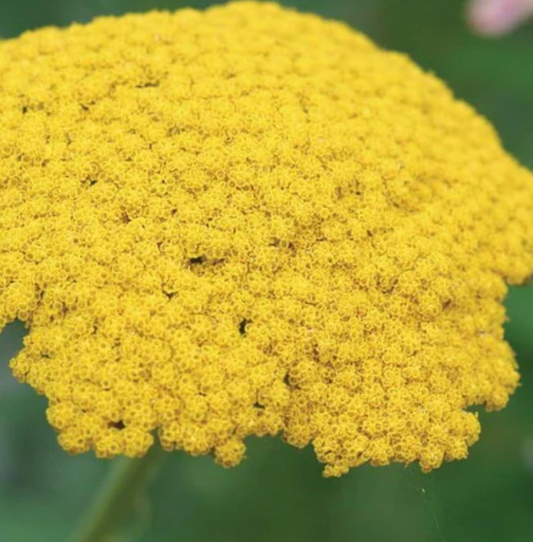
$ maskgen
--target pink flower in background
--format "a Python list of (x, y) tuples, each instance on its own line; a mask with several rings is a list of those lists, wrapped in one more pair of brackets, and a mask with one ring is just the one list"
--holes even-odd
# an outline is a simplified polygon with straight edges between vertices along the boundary
[(482, 34), (493, 36), (497, 36), (509, 33), (526, 20), (533, 17), (533, 0), (470, 0), (467, 15), (469, 23), (473, 29)]

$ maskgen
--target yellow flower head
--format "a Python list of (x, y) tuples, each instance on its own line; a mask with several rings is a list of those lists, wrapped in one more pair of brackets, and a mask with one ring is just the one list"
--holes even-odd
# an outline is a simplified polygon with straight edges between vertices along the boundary
[(194, 455), (212, 452), (219, 463), (230, 467), (242, 460), (247, 435), (279, 435), (296, 447), (312, 444), (329, 477), (363, 463), (418, 462), (426, 472), (444, 461), (464, 458), (481, 429), (472, 405), (501, 409), (519, 382), (513, 354), (503, 337), (505, 283), (522, 283), (533, 271), (533, 177), (502, 150), (494, 130), (468, 106), (455, 100), (443, 83), (422, 71), (403, 55), (381, 51), (364, 37), (341, 24), (267, 4), (244, 2), (198, 11), (190, 10), (99, 19), (86, 26), (40, 30), (0, 44), (0, 328), (18, 318), (30, 329), (23, 350), (11, 363), (15, 376), (49, 399), (48, 417), (63, 448), (74, 454), (93, 449), (98, 457), (143, 456), (157, 434), (165, 450), (180, 449)]

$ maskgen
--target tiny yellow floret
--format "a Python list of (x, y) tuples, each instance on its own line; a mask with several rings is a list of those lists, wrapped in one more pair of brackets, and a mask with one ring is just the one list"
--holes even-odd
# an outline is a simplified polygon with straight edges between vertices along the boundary
[(15, 376), (49, 399), (48, 417), (62, 447), (73, 454), (93, 450), (98, 457), (143, 456), (158, 437), (165, 450), (181, 449), (192, 455), (211, 453), (222, 466), (235, 466), (245, 455), (244, 438), (279, 434), (297, 448), (312, 445), (328, 476), (338, 476), (359, 465), (419, 462), (424, 472), (465, 456), (481, 430), (473, 405), (502, 409), (519, 382), (514, 356), (503, 335), (506, 285), (523, 283), (533, 272), (533, 177), (503, 150), (493, 128), (467, 105), (456, 100), (441, 81), (417, 68), (405, 55), (383, 51), (349, 27), (267, 3), (244, 2), (198, 11), (189, 9), (101, 19), (63, 29), (46, 28), (0, 44), (0, 329), (17, 318), (30, 330), (23, 349), (11, 364)]

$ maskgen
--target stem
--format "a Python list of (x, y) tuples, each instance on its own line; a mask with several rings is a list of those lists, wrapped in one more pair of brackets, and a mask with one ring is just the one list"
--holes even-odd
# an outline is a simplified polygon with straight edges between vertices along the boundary
[(130, 511), (135, 500), (137, 498), (165, 453), (155, 444), (143, 458), (137, 459), (118, 458), (114, 460), (109, 473), (92, 504), (84, 516), (79, 526), (70, 542), (100, 542), (107, 541), (117, 530), (125, 516)]

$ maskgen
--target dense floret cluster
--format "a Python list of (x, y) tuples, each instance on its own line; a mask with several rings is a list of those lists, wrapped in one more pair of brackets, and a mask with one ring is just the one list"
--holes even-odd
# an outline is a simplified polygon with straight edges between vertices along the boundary
[(505, 283), (522, 283), (533, 271), (533, 177), (502, 150), (494, 130), (468, 106), (455, 100), (445, 85), (401, 55), (383, 51), (346, 26), (265, 3), (245, 2), (199, 11), (190, 10), (99, 19), (86, 26), (40, 30), (0, 43), (0, 329), (17, 318), (29, 328), (23, 351), (11, 362), (15, 376), (49, 399), (48, 417), (63, 448), (74, 454), (93, 449), (99, 457), (144, 455), (157, 434), (165, 450), (181, 449), (193, 455), (211, 453), (224, 466), (236, 465), (245, 453), (245, 437), (282, 434), (286, 442), (301, 448), (311, 443), (328, 476), (335, 476), (367, 461), (375, 465), (418, 461), (426, 472), (444, 461), (463, 458), (481, 430), (472, 404), (502, 409), (519, 381), (513, 354), (503, 337)]

